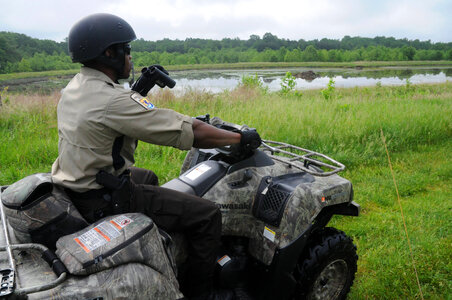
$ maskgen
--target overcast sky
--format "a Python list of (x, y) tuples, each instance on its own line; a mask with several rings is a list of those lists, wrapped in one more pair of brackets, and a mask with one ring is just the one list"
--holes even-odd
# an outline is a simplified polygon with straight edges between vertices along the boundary
[(452, 42), (452, 0), (311, 0), (196, 0), (76, 0), (0, 0), (0, 31), (9, 31), (22, 33), (35, 38), (63, 41), (73, 24), (84, 16), (94, 13), (103, 12), (115, 14), (123, 18), (131, 24), (139, 38), (153, 41), (165, 38), (176, 39), (197, 38), (221, 39), (226, 37), (233, 38), (248, 39), (251, 34), (256, 34), (262, 37), (266, 32), (291, 40), (303, 39), (308, 40), (326, 38), (341, 39), (344, 35), (367, 37), (383, 36), (401, 38), (428, 40), (435, 42)]

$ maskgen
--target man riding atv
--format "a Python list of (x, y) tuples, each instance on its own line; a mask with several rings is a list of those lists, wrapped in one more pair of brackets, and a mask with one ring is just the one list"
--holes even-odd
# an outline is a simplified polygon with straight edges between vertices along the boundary
[[(72, 61), (82, 63), (81, 71), (72, 79), (64, 90), (58, 105), (59, 155), (52, 167), (52, 179), (55, 184), (63, 187), (82, 216), (91, 223), (110, 215), (131, 212), (146, 213), (163, 231), (183, 233), (188, 242), (188, 254), (187, 269), (181, 290), (189, 299), (215, 299), (232, 297), (232, 291), (215, 291), (212, 287), (214, 267), (221, 234), (221, 213), (214, 203), (196, 196), (160, 187), (157, 176), (151, 171), (134, 167), (134, 153), (138, 140), (154, 144), (175, 147), (185, 151), (192, 147), (211, 148), (237, 144), (245, 148), (256, 149), (262, 141), (256, 131), (248, 130), (239, 133), (220, 129), (169, 109), (157, 109), (148, 98), (133, 90), (125, 89), (117, 80), (129, 78), (132, 67), (130, 42), (136, 38), (133, 28), (124, 20), (111, 14), (94, 14), (84, 18), (74, 25), (69, 34), (69, 50)], [(163, 67), (154, 65), (158, 70), (167, 73)]]

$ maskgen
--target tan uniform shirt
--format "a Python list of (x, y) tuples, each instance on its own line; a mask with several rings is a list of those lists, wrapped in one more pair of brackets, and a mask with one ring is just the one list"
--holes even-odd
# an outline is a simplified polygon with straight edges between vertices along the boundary
[[(134, 153), (137, 140), (154, 144), (171, 146), (184, 150), (190, 149), (193, 143), (192, 119), (188, 116), (180, 114), (172, 110), (155, 108), (153, 104), (146, 98), (113, 82), (107, 75), (94, 69), (82, 67), (81, 72), (74, 77), (64, 90), (57, 109), (58, 119), (59, 141), (58, 147), (59, 155), (52, 167), (53, 182), (78, 192), (102, 188), (95, 181), (95, 175), (101, 170), (118, 175), (134, 163)], [(116, 139), (123, 136), (122, 146), (118, 152), (124, 161), (124, 165), (116, 171), (113, 165), (114, 145)]]

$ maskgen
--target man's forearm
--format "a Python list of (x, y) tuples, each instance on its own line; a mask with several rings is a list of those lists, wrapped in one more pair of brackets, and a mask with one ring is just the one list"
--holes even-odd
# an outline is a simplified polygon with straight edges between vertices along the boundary
[(234, 144), (239, 144), (242, 136), (238, 133), (216, 128), (216, 127), (195, 119), (193, 123), (193, 127), (194, 139), (193, 147), (200, 148), (212, 148), (224, 146)]

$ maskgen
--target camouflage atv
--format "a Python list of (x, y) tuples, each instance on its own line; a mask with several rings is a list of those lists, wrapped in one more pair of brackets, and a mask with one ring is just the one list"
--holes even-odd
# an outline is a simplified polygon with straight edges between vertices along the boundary
[[(346, 168), (342, 164), (322, 154), (280, 142), (264, 141), (259, 150), (247, 151), (239, 147), (226, 147), (218, 149), (193, 149), (187, 154), (179, 177), (166, 183), (164, 187), (196, 195), (215, 202), (222, 211), (223, 220), (222, 247), (218, 257), (215, 278), (217, 287), (234, 289), (237, 299), (344, 299), (353, 283), (357, 266), (356, 246), (342, 231), (326, 226), (334, 214), (357, 216), (361, 207), (353, 201), (352, 183), (336, 174)], [(155, 227), (151, 219), (141, 214), (125, 214), (108, 217), (90, 225), (84, 224), (80, 216), (63, 192), (57, 186), (38, 189), (40, 193), (26, 191), (29, 184), (23, 185), (26, 178), (6, 188), (1, 188), (3, 234), (0, 240), (4, 252), (0, 252), (1, 276), (0, 296), (30, 299), (183, 299), (176, 276), (181, 274), (186, 256), (186, 246), (182, 236), (167, 234)], [(50, 249), (36, 242), (50, 228), (63, 230), (69, 224), (78, 224), (78, 229), (58, 238), (55, 249)], [(217, 118), (210, 119), (208, 115), (198, 118), (215, 126), (228, 130), (251, 130), (247, 127), (224, 122)], [(38, 186), (51, 180), (49, 174), (41, 174)], [(48, 220), (36, 220), (44, 214)]]

